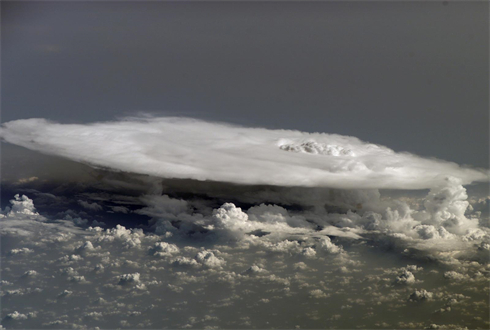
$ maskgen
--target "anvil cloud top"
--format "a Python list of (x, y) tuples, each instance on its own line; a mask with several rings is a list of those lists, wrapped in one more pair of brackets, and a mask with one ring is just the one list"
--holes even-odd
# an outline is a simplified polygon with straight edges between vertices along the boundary
[(464, 168), (454, 163), (440, 160), (423, 158), (409, 153), (398, 153), (386, 147), (365, 142), (353, 137), (322, 133), (310, 133), (288, 130), (272, 130), (261, 128), (249, 128), (186, 118), (168, 117), (148, 118), (129, 118), (118, 121), (80, 125), (55, 123), (40, 119), (17, 120), (3, 124), (0, 135), (7, 142), (45, 153), (63, 157), (95, 166), (159, 177), (217, 181), (241, 184), (264, 184), (268, 185), (346, 188), (424, 189), (436, 186), (448, 177), (456, 177), (464, 184), (489, 179), (484, 170)]

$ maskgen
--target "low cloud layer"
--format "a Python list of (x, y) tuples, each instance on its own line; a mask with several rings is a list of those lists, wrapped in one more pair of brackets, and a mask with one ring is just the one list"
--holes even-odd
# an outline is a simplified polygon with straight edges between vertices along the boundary
[[(259, 205), (244, 210), (228, 202), (208, 214), (198, 214), (189, 203), (164, 196), (145, 196), (146, 207), (139, 211), (153, 217), (155, 232), (121, 226), (105, 229), (98, 227), (80, 228), (75, 222), (45, 217), (36, 210), (33, 201), (26, 196), (16, 195), (8, 208), (0, 212), (2, 277), (0, 296), (2, 300), (1, 322), (4, 327), (21, 329), (156, 328), (313, 328), (488, 328), (489, 322), (488, 305), (489, 243), (488, 230), (473, 231), (474, 235), (440, 234), (442, 226), (424, 225), (439, 235), (418, 237), (415, 217), (422, 217), (423, 212), (392, 210), (383, 215), (369, 212), (362, 216), (353, 213), (324, 215), (315, 219), (317, 224), (324, 223), (322, 231), (306, 219), (313, 217), (309, 212), (292, 212), (275, 205)], [(454, 208), (465, 192), (450, 182), (446, 186), (432, 191), (427, 198), (427, 221), (439, 222), (460, 216)], [(362, 236), (340, 234), (349, 226)], [(433, 203), (444, 196), (448, 201), (434, 210)], [(339, 235), (328, 229), (327, 222), (336, 223)]]
[(448, 177), (455, 177), (462, 184), (488, 180), (488, 173), (484, 170), (465, 168), (453, 163), (435, 159), (428, 159), (405, 153), (398, 153), (386, 147), (367, 143), (353, 137), (319, 133), (308, 133), (286, 130), (271, 130), (259, 128), (249, 128), (182, 118), (135, 118), (113, 122), (77, 125), (58, 124), (41, 119), (20, 120), (4, 123), (0, 131), (0, 136), (7, 142), (48, 154), (55, 155), (99, 167), (166, 178), (204, 180), (252, 185), (302, 186), (309, 187), (328, 187), (344, 189), (377, 188), (404, 189), (417, 189), (432, 188), (441, 184)]

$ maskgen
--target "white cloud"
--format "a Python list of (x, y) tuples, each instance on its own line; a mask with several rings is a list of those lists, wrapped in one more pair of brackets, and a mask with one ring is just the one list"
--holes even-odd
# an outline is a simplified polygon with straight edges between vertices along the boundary
[(325, 186), (337, 188), (380, 188), (413, 189), (432, 188), (449, 176), (459, 178), (463, 184), (488, 180), (488, 172), (461, 167), (454, 163), (433, 159), (427, 159), (406, 153), (397, 153), (386, 147), (363, 142), (356, 138), (331, 134), (241, 127), (190, 119), (170, 118), (127, 119), (122, 121), (81, 125), (58, 124), (41, 119), (18, 120), (4, 123), (0, 131), (0, 136), (8, 142), (41, 152), (65, 157), (73, 160), (123, 171), (150, 175), (158, 177), (206, 180), (245, 184), (265, 184), (285, 186)]
[(244, 273), (245, 274), (252, 275), (257, 274), (264, 273), (268, 272), (266, 270), (262, 268), (257, 265), (253, 265), (247, 269)]
[(102, 235), (98, 236), (98, 241), (101, 242), (108, 241), (106, 242), (111, 242), (115, 240), (123, 242), (124, 246), (129, 249), (130, 248), (139, 247), (141, 243), (140, 238), (144, 236), (143, 230), (139, 229), (126, 229), (124, 226), (118, 225), (115, 228), (107, 229), (104, 231), (99, 227), (94, 228), (90, 227), (89, 230), (98, 233), (102, 233)]
[(68, 296), (72, 295), (73, 291), (65, 290), (62, 291), (62, 292), (57, 295), (57, 297), (61, 299), (62, 298), (68, 297)]
[(401, 274), (395, 279), (395, 283), (400, 284), (414, 284), (416, 280), (415, 281), (415, 277), (412, 272), (408, 271), (409, 270), (404, 270), (402, 274)]
[(319, 247), (320, 250), (325, 251), (329, 253), (336, 254), (341, 252), (343, 250), (342, 249), (333, 243), (332, 243), (330, 238), (327, 236), (320, 238)]
[(81, 245), (78, 247), (77, 247), (76, 251), (82, 252), (85, 251), (92, 251), (96, 249), (94, 247), (92, 243), (93, 242), (87, 241)]
[(8, 319), (17, 320), (26, 320), (28, 318), (27, 315), (17, 312), (19, 311), (15, 311), (12, 313), (7, 314), (6, 318)]
[(199, 251), (195, 257), (196, 260), (200, 263), (207, 267), (212, 268), (219, 268), (225, 265), (226, 261), (222, 258), (216, 256), (213, 251)]
[[(258, 236), (244, 234), (241, 239), (227, 244), (204, 237), (194, 238), (185, 235), (161, 236), (121, 226), (106, 230), (100, 228), (76, 229), (71, 221), (57, 222), (3, 218), (2, 224), (11, 222), (28, 224), (24, 229), (29, 235), (13, 232), (1, 233), (6, 252), (2, 256), (2, 320), (8, 327), (28, 329), (44, 327), (83, 328), (118, 328), (121, 320), (127, 320), (130, 327), (145, 328), (183, 328), (187, 323), (199, 329), (214, 326), (221, 328), (234, 328), (246, 321), (248, 328), (322, 327), (352, 328), (362, 323), (365, 328), (374, 328), (390, 313), (397, 316), (400, 323), (427, 326), (433, 322), (433, 310), (451, 305), (452, 322), (461, 319), (460, 323), (483, 327), (488, 308), (487, 261), (478, 262), (462, 259), (460, 263), (442, 264), (432, 261), (440, 255), (459, 256), (463, 245), (474, 251), (487, 248), (476, 233), (471, 241), (457, 235), (447, 240), (421, 239), (414, 230), (414, 237), (400, 236), (402, 243), (417, 241), (433, 243), (420, 260), (414, 257), (406, 267), (400, 267), (400, 255), (397, 249), (394, 254), (374, 246), (383, 243), (382, 237), (393, 233), (374, 230), (375, 235), (363, 228), (357, 232), (370, 240), (346, 236), (329, 238), (315, 227), (294, 227), (312, 219), (317, 220), (310, 211), (292, 211), (271, 205), (249, 209), (231, 204), (219, 211), (195, 217), (206, 225), (224, 223), (223, 229), (233, 227), (233, 218), (239, 223), (248, 221), (256, 228), (276, 229), (282, 234)], [(454, 251), (432, 251), (432, 247), (448, 241), (461, 243)], [(424, 283), (424, 289), (393, 285), (393, 280), (399, 275), (406, 284)], [(429, 308), (412, 313), (415, 303), (408, 300), (428, 300)], [(363, 226), (362, 217), (350, 216), (353, 226)], [(22, 274), (31, 269), (38, 274), (24, 278)], [(178, 215), (195, 216), (188, 209), (183, 213), (177, 208)], [(308, 321), (291, 317), (306, 314)], [(33, 252), (10, 254), (13, 249)], [(20, 314), (17, 320), (6, 318), (10, 314), (15, 315)], [(362, 317), (354, 319), (349, 316), (354, 312)], [(321, 213), (321, 217), (329, 220), (329, 213)], [(288, 225), (288, 217), (299, 221)], [(389, 220), (382, 214), (380, 222)], [(315, 258), (305, 258), (310, 252)], [(163, 258), (154, 256), (163, 252)], [(301, 233), (295, 236), (293, 229)], [(411, 257), (402, 253), (404, 259)]]
[(39, 220), (44, 219), (36, 211), (33, 202), (33, 200), (24, 195), (21, 196), (17, 193), (11, 201), (10, 199), (11, 207), (6, 208), (0, 215), (0, 220), (1, 218), (24, 219), (34, 219)]
[(34, 270), (29, 270), (25, 272), (22, 276), (23, 277), (32, 277), (38, 275), (38, 272)]
[(314, 298), (326, 298), (329, 296), (323, 292), (323, 291), (319, 289), (314, 289), (316, 290), (311, 290), (309, 293), (310, 296)]
[(131, 274), (125, 274), (118, 276), (118, 283), (119, 285), (134, 284), (138, 284), (140, 281), (140, 273), (133, 273)]
[(410, 295), (409, 300), (414, 301), (418, 301), (431, 300), (433, 297), (433, 293), (428, 291), (424, 289), (420, 289), (422, 290), (416, 290)]
[(418, 225), (414, 227), (414, 228), (420, 236), (421, 238), (426, 239), (448, 239), (454, 237), (454, 235), (450, 234), (444, 227), (440, 227), (436, 228), (435, 226), (431, 225)]
[(151, 255), (161, 257), (166, 257), (179, 253), (179, 248), (174, 244), (170, 244), (166, 242), (156, 242), (154, 246), (149, 249), (150, 256)]
[(301, 254), (307, 258), (314, 258), (316, 255), (316, 250), (314, 248), (310, 247), (307, 247), (302, 250)]
[(33, 253), (34, 251), (34, 250), (27, 248), (22, 248), (18, 249), (14, 249), (10, 250), (9, 254), (12, 255), (26, 254)]
[(444, 278), (454, 281), (463, 281), (468, 280), (471, 278), (466, 274), (462, 274), (458, 272), (454, 271), (448, 271), (444, 273)]

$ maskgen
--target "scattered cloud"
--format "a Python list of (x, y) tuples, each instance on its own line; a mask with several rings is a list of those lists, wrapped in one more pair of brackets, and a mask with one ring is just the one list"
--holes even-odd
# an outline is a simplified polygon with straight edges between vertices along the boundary
[[(488, 259), (475, 260), (475, 253), (482, 244), (488, 244), (488, 234), (467, 240), (457, 231), (449, 238), (425, 238), (398, 225), (391, 226), (387, 213), (380, 214), (379, 222), (389, 224), (366, 229), (363, 215), (350, 215), (352, 227), (359, 227), (359, 237), (326, 236), (308, 221), (311, 210), (293, 211), (274, 205), (263, 205), (242, 208), (228, 202), (210, 211), (205, 208), (199, 213), (186, 202), (165, 197), (160, 209), (149, 202), (145, 210), (159, 222), (169, 216), (172, 235), (119, 226), (107, 229), (97, 227), (79, 228), (72, 221), (51, 219), (38, 213), (31, 199), (26, 196), (16, 196), (11, 202), (12, 208), (2, 211), (2, 226), (2, 323), (10, 328), (69, 327), (89, 327), (112, 328), (121, 326), (120, 320), (127, 320), (124, 326), (135, 328), (153, 328), (165, 325), (173, 328), (192, 327), (234, 328), (244, 324), (248, 327), (267, 328), (273, 323), (283, 328), (314, 327), (324, 324), (341, 328), (354, 328), (360, 318), (351, 318), (352, 314), (361, 315), (366, 327), (374, 328), (386, 323), (409, 327), (411, 323), (423, 328), (437, 323), (441, 327), (460, 326), (484, 327), (488, 319)], [(201, 236), (192, 236), (183, 221), (200, 220)], [(439, 208), (406, 213), (429, 212), (428, 221), (432, 221)], [(445, 322), (438, 315), (449, 312), (456, 317)], [(394, 238), (399, 245), (384, 249), (384, 244)], [(452, 249), (438, 247), (439, 243), (451, 241)], [(400, 256), (412, 262), (400, 268)], [(326, 221), (337, 222), (337, 216), (326, 215)], [(306, 315), (308, 321), (295, 319), (293, 315)], [(468, 301), (473, 304), (471, 313), (467, 312)], [(431, 226), (444, 226), (446, 220)], [(327, 314), (319, 312), (327, 308), (332, 312)], [(421, 242), (434, 244), (415, 247)], [(410, 313), (414, 308), (420, 308), (416, 314)], [(433, 193), (429, 193), (428, 200), (433, 201)], [(270, 319), (275, 312), (278, 318)]]

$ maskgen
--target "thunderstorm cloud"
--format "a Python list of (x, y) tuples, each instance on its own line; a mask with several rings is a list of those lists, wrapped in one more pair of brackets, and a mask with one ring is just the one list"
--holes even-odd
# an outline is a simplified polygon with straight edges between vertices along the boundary
[(453, 163), (440, 160), (423, 158), (409, 153), (398, 153), (386, 147), (364, 142), (354, 137), (322, 133), (309, 133), (287, 130), (273, 130), (261, 128), (249, 128), (192, 119), (164, 118), (131, 118), (119, 121), (90, 124), (60, 124), (41, 119), (20, 120), (3, 123), (0, 134), (5, 141), (47, 154), (58, 156), (104, 168), (165, 178), (190, 179), (253, 185), (261, 184), (283, 186), (328, 187), (344, 189), (374, 188), (413, 189), (431, 188), (441, 183), (449, 176), (459, 178), (462, 184), (488, 180), (488, 173), (483, 170), (466, 168)]
[[(488, 309), (490, 262), (490, 237), (489, 196), (468, 195), (467, 184), (489, 180), (486, 170), (466, 168), (453, 163), (401, 153), (351, 137), (330, 134), (242, 127), (191, 119), (146, 117), (103, 123), (76, 125), (59, 124), (40, 119), (19, 120), (2, 124), (0, 135), (7, 142), (57, 157), (52, 157), (54, 175), (38, 169), (26, 177), (2, 180), (2, 191), (10, 201), (0, 212), (2, 326), (8, 328), (245, 328), (465, 328), (487, 328), (490, 323)], [(71, 179), (55, 179), (60, 166), (71, 167)], [(87, 175), (78, 177), (78, 167), (82, 162)]]

